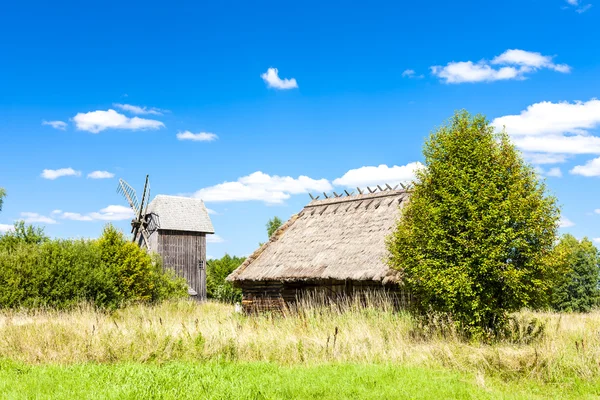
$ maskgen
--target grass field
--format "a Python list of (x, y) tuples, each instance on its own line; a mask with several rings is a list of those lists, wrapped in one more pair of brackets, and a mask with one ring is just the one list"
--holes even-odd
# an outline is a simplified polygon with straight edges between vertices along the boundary
[(566, 385), (546, 385), (529, 381), (503, 383), (496, 379), (487, 381), (480, 377), (446, 370), (392, 365), (369, 365), (327, 364), (315, 366), (280, 366), (268, 363), (210, 362), (177, 362), (161, 365), (155, 364), (121, 363), (109, 365), (33, 366), (3, 362), (0, 368), (0, 397), (4, 399), (40, 398), (65, 399), (289, 399), (444, 399), (450, 398), (467, 399), (486, 399), (509, 398), (513, 399), (548, 398), (565, 398), (582, 399), (600, 396), (600, 382), (573, 381)]
[[(197, 304), (185, 301), (151, 307), (135, 305), (108, 315), (86, 307), (62, 313), (52, 311), (0, 312), (0, 395), (4, 398), (88, 398), (100, 396), (106, 398), (147, 398), (152, 394), (161, 398), (344, 398), (518, 398), (545, 397), (580, 398), (600, 396), (600, 312), (586, 314), (518, 313), (514, 338), (490, 344), (465, 342), (450, 328), (424, 333), (409, 315), (397, 312), (378, 299), (376, 305), (364, 307), (350, 302), (339, 308), (306, 304), (301, 311), (292, 311), (285, 315), (246, 316), (235, 313), (232, 306), (215, 303)], [(541, 320), (545, 328), (537, 334), (531, 336), (524, 321)]]

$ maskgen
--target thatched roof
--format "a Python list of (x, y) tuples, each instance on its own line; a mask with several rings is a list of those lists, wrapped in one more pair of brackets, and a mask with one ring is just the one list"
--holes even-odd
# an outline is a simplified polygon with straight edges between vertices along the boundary
[(149, 204), (147, 212), (157, 216), (156, 220), (157, 228), (161, 230), (169, 230), (195, 232), (214, 233), (214, 229), (203, 200), (178, 196), (158, 195)]
[(394, 282), (399, 280), (399, 272), (389, 269), (386, 263), (387, 255), (385, 240), (394, 227), (399, 216), (399, 208), (409, 194), (403, 190), (393, 190), (311, 201), (299, 214), (295, 215), (273, 234), (269, 241), (256, 251), (237, 269), (228, 276), (227, 280), (234, 282), (276, 280), (274, 281), (343, 280)]

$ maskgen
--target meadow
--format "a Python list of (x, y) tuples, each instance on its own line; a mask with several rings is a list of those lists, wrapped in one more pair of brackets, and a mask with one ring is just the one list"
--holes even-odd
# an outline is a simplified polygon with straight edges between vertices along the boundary
[(80, 398), (199, 398), (428, 398), (440, 396), (454, 398), (523, 398), (540, 397), (583, 398), (600, 396), (600, 312), (560, 314), (523, 311), (514, 315), (511, 335), (490, 343), (467, 342), (448, 325), (425, 331), (408, 313), (398, 312), (384, 299), (370, 299), (366, 305), (349, 300), (339, 305), (307, 302), (283, 314), (244, 315), (236, 312), (234, 306), (215, 302), (197, 303), (186, 300), (167, 302), (154, 306), (134, 305), (112, 312), (100, 311), (90, 306), (80, 306), (68, 311), (38, 310), (0, 312), (0, 393), (3, 398)]

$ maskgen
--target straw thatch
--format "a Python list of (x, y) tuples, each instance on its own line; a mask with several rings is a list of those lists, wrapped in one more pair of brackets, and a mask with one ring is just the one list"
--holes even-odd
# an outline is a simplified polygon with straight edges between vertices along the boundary
[(377, 281), (385, 284), (399, 281), (399, 273), (387, 266), (386, 238), (394, 227), (399, 216), (399, 209), (409, 194), (404, 190), (391, 190), (345, 197), (338, 197), (312, 201), (298, 214), (294, 216), (275, 233), (270, 240), (251, 255), (241, 266), (228, 276), (228, 280), (239, 286), (249, 281), (277, 281), (282, 282), (303, 281)]

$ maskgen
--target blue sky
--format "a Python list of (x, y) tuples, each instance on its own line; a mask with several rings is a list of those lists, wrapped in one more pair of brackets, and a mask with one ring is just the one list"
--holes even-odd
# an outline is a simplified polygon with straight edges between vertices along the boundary
[(500, 3), (475, 1), (388, 2), (374, 1), (357, 5), (347, 2), (147, 2), (8, 2), (0, 12), (0, 150), (0, 185), (9, 191), (0, 218), (0, 230), (21, 219), (44, 226), (48, 234), (58, 237), (96, 237), (108, 220), (127, 231), (129, 218), (124, 200), (116, 193), (117, 179), (122, 177), (141, 191), (145, 174), (149, 174), (153, 193), (196, 196), (205, 199), (218, 235), (209, 243), (208, 255), (247, 255), (266, 237), (265, 222), (274, 215), (286, 219), (310, 200), (307, 194), (344, 187), (407, 180), (421, 160), (423, 138), (460, 108), (485, 115), (498, 126), (504, 126), (546, 180), (549, 190), (558, 197), (563, 210), (563, 232), (600, 239), (600, 100), (599, 3), (576, 0), (508, 0)]

